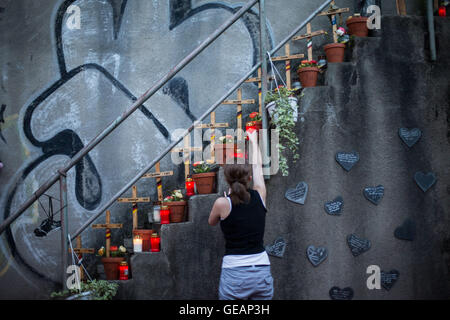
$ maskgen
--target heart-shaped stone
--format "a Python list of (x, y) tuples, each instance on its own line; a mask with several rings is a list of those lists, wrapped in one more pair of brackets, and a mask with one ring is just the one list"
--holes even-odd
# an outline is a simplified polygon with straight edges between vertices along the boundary
[(413, 145), (417, 143), (420, 138), (421, 138), (422, 134), (421, 130), (417, 128), (410, 129), (404, 128), (400, 128), (398, 132), (399, 135), (401, 139), (407, 146), (411, 148)]
[(338, 152), (335, 157), (336, 161), (347, 171), (350, 171), (354, 165), (358, 162), (360, 158), (358, 153), (356, 152)]
[(278, 237), (274, 242), (272, 245), (267, 245), (265, 248), (267, 252), (269, 255), (281, 258), (283, 257), (286, 247), (287, 243), (286, 242), (282, 237)]
[(340, 196), (338, 196), (338, 197), (331, 201), (325, 203), (324, 207), (326, 212), (331, 215), (340, 215), (343, 208), (343, 198)]
[(371, 241), (366, 239), (360, 238), (354, 234), (351, 234), (347, 236), (347, 242), (350, 249), (352, 253), (355, 257), (367, 251), (371, 248)]
[(415, 223), (411, 218), (410, 220), (409, 218), (404, 221), (402, 225), (396, 228), (394, 232), (394, 236), (399, 239), (404, 240), (413, 241), (415, 237), (415, 232), (416, 226), (415, 228)]
[(310, 245), (307, 249), (307, 255), (310, 262), (316, 267), (326, 259), (328, 254), (326, 248), (322, 247), (317, 247), (317, 248), (312, 245)]
[(366, 187), (363, 192), (366, 199), (375, 204), (376, 205), (378, 205), (383, 197), (384, 195), (384, 186), (380, 185), (379, 185), (375, 187)]
[(333, 300), (351, 300), (353, 297), (354, 293), (352, 288), (348, 287), (341, 289), (338, 287), (332, 287), (329, 292), (330, 298)]
[(285, 194), (286, 199), (287, 199), (295, 203), (302, 204), (302, 206), (305, 202), (308, 191), (308, 186), (306, 182), (301, 182), (297, 184), (296, 188), (292, 189), (288, 189)]
[(388, 271), (390, 272), (381, 271), (381, 284), (383, 288), (389, 291), (393, 286), (399, 278), (399, 271), (395, 270)]
[(414, 177), (414, 179), (418, 186), (420, 187), (423, 192), (425, 192), (434, 185), (437, 180), (435, 176), (432, 172), (425, 174), (422, 172), (417, 172)]

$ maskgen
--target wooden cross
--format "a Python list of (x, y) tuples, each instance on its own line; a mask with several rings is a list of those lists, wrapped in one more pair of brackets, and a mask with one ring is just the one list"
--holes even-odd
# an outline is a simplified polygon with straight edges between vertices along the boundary
[(184, 147), (182, 148), (175, 148), (170, 152), (178, 153), (182, 152), (183, 154), (184, 163), (185, 169), (185, 179), (187, 179), (190, 174), (190, 167), (189, 169), (190, 161), (190, 153), (193, 152), (200, 152), (202, 151), (202, 147), (191, 147), (190, 144), (190, 137), (191, 136), (187, 135), (183, 138), (184, 143)]
[(406, 5), (405, 0), (396, 0), (397, 11), (398, 15), (406, 15), (407, 13), (406, 9)]
[(110, 212), (108, 209), (106, 212), (106, 223), (104, 224), (93, 224), (92, 227), (94, 229), (106, 229), (106, 257), (110, 257), (110, 248), (111, 230), (109, 229), (116, 229), (121, 228), (124, 226), (121, 224), (111, 224), (110, 221)]
[(137, 208), (138, 203), (143, 203), (150, 202), (150, 198), (148, 197), (138, 197), (137, 194), (137, 187), (133, 185), (132, 190), (132, 197), (130, 198), (118, 198), (117, 201), (123, 203), (132, 203), (133, 226), (133, 230), (138, 229), (138, 225)]
[(237, 138), (239, 142), (243, 139), (242, 132), (243, 134), (242, 117), (242, 105), (247, 104), (254, 104), (256, 100), (252, 99), (242, 100), (242, 90), (240, 87), (237, 92), (237, 100), (226, 100), (222, 102), (222, 104), (229, 105), (237, 105), (237, 125), (238, 133)]
[(323, 34), (327, 34), (325, 30), (320, 30), (312, 32), (311, 29), (311, 25), (309, 22), (307, 25), (307, 32), (306, 34), (294, 37), (292, 40), (295, 41), (306, 39), (308, 40), (307, 45), (308, 55), (308, 59), (309, 61), (313, 60), (312, 40), (313, 37), (318, 36)]
[[(262, 73), (261, 68), (258, 68), (258, 77), (250, 78), (246, 80), (245, 79), (245, 83), (252, 83), (257, 82), (258, 84), (258, 90), (259, 108), (259, 113), (261, 117), (262, 115), (262, 81), (261, 76), (262, 78)], [(274, 80), (275, 77), (273, 76), (268, 76), (267, 79), (269, 81)]]
[[(93, 254), (95, 253), (95, 249), (91, 248), (82, 248), (82, 243), (81, 236), (78, 236), (76, 239), (76, 247), (74, 248), (74, 252), (78, 255), (78, 259), (81, 260), (83, 254)], [(83, 268), (80, 268), (80, 281), (83, 281), (84, 277), (84, 272)], [(72, 251), (69, 247), (69, 253), (72, 253)]]
[(157, 162), (155, 166), (155, 172), (153, 173), (148, 173), (141, 177), (144, 178), (156, 178), (157, 191), (158, 195), (158, 203), (160, 204), (163, 200), (162, 184), (162, 180), (161, 177), (173, 176), (173, 171), (169, 171), (161, 172), (160, 169), (160, 162)]
[(285, 45), (285, 55), (283, 56), (274, 57), (273, 56), (272, 61), (285, 61), (286, 65), (286, 83), (287, 89), (291, 89), (291, 63), (290, 65), (291, 60), (300, 59), (304, 58), (304, 54), (298, 54), (290, 55), (290, 45), (289, 43)]
[(210, 164), (215, 162), (215, 152), (214, 148), (215, 144), (215, 128), (224, 128), (229, 127), (229, 123), (216, 123), (216, 114), (215, 112), (211, 112), (210, 116), (211, 120), (211, 123), (207, 124), (200, 124), (195, 126), (195, 128), (206, 129), (210, 129), (211, 144), (210, 145), (211, 154), (211, 158), (205, 161)]
[(337, 26), (336, 15), (344, 13), (349, 12), (349, 8), (342, 8), (334, 9), (335, 5), (335, 1), (333, 0), (330, 5), (331, 9), (328, 11), (322, 12), (317, 15), (318, 16), (331, 16), (331, 20), (333, 31), (333, 37), (334, 43), (338, 43), (338, 35), (336, 34), (337, 28)]

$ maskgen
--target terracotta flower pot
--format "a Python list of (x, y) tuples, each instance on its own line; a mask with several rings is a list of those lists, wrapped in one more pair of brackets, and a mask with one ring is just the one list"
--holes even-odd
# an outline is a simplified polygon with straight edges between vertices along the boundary
[(230, 158), (234, 159), (235, 155), (237, 152), (237, 144), (234, 144), (229, 143), (225, 144), (214, 144), (216, 162), (222, 166), (225, 164), (227, 159)]
[(346, 22), (348, 29), (348, 33), (355, 36), (362, 37), (367, 37), (369, 32), (368, 28), (367, 27), (367, 23), (368, 17), (353, 17), (349, 19)]
[(102, 262), (104, 266), (105, 273), (107, 280), (118, 280), (119, 278), (119, 266), (120, 262), (125, 261), (125, 257), (102, 257)]
[(215, 182), (216, 173), (214, 172), (209, 172), (205, 173), (193, 174), (192, 177), (195, 182), (197, 189), (198, 194), (209, 194), (213, 193)]
[(142, 251), (150, 251), (151, 244), (150, 241), (153, 230), (143, 229), (134, 229), (133, 232), (133, 237), (138, 236), (140, 236), (142, 239)]
[(331, 44), (325, 45), (324, 48), (327, 58), (328, 63), (338, 63), (343, 62), (344, 58), (344, 56), (345, 44), (337, 43), (333, 43)]
[(299, 77), (302, 87), (315, 87), (316, 85), (319, 71), (319, 67), (304, 67), (297, 70), (297, 73)]
[(175, 223), (184, 222), (186, 217), (185, 212), (187, 210), (185, 210), (187, 203), (186, 201), (174, 201), (172, 202), (165, 202), (164, 204), (168, 206), (170, 211), (170, 216), (169, 214), (170, 222), (171, 223)]

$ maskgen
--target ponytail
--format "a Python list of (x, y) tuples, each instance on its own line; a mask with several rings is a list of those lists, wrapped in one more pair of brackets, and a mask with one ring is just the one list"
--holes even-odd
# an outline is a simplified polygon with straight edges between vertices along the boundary
[(231, 190), (230, 196), (232, 204), (235, 206), (244, 203), (248, 203), (250, 200), (250, 194), (247, 190), (250, 183), (251, 167), (248, 165), (230, 164), (225, 166), (224, 173)]

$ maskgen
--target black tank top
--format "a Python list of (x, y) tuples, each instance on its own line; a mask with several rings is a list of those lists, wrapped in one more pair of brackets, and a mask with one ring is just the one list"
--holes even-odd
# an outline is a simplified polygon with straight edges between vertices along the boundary
[(265, 217), (267, 211), (263, 204), (259, 193), (255, 190), (249, 189), (248, 191), (251, 196), (249, 203), (245, 204), (245, 203), (235, 206), (233, 205), (230, 213), (226, 219), (219, 222), (225, 239), (226, 245), (225, 255), (240, 255), (255, 254), (263, 252), (265, 249), (263, 244), (263, 240), (265, 227)]

